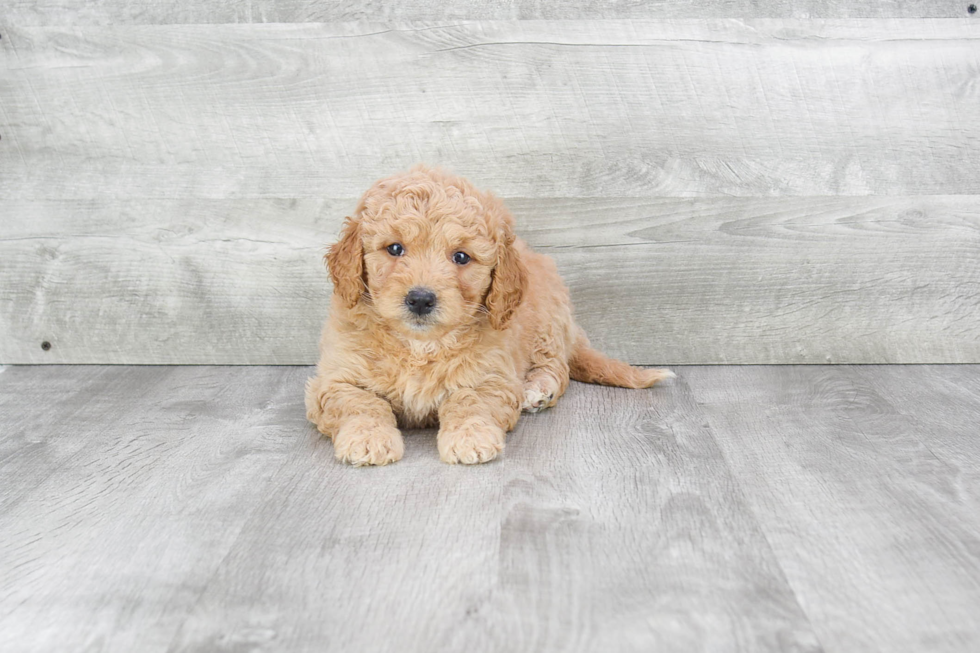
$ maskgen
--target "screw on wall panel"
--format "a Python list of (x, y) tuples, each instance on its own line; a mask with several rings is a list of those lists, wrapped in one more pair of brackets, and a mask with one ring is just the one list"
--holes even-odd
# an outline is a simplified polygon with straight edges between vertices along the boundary
[(977, 12), (977, 6), (974, 4), (970, 4), (967, 9), (968, 13), (973, 14)]
[(52, 346), (50, 342), (48, 341), (42, 341), (41, 346), (42, 350), (46, 351), (50, 350)]

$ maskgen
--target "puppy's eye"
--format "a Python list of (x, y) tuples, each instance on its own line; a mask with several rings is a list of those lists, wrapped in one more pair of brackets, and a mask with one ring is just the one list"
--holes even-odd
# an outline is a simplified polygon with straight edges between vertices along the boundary
[(453, 254), (452, 259), (453, 262), (458, 265), (463, 265), (467, 264), (470, 260), (470, 256), (464, 252), (458, 251)]
[(388, 253), (393, 256), (398, 257), (404, 255), (405, 251), (404, 247), (399, 243), (393, 243), (386, 248)]

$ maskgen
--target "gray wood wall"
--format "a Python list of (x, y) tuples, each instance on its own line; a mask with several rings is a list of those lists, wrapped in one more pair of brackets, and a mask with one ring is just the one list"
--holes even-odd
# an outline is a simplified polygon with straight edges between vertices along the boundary
[(615, 355), (643, 364), (748, 363), (980, 362), (980, 14), (968, 15), (966, 2), (641, 2), (361, 3), (7, 0), (0, 10), (0, 363), (173, 363), (312, 364), (330, 289), (319, 258), (362, 191), (374, 180), (420, 161), (444, 165), (507, 199), (527, 240), (555, 257), (572, 290), (578, 316), (596, 344)]

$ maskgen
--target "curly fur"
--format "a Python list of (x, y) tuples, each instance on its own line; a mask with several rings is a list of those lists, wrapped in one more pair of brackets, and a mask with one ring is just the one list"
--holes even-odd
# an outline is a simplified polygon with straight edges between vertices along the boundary
[[(534, 252), (513, 233), (514, 220), (500, 199), (445, 171), (420, 165), (405, 173), (377, 181), (362, 197), (353, 216), (346, 219), (340, 239), (325, 256), (334, 287), (330, 315), (323, 329), (317, 373), (306, 386), (307, 415), (320, 431), (333, 439), (337, 458), (358, 465), (381, 465), (401, 459), (405, 448), (398, 427), (440, 426), (437, 439), (440, 457), (448, 463), (481, 463), (493, 459), (504, 447), (506, 432), (514, 427), (522, 409), (532, 413), (554, 405), (571, 379), (640, 389), (674, 375), (668, 371), (635, 368), (593, 350), (582, 330), (574, 323), (569, 294), (551, 258)], [(403, 302), (408, 291), (421, 285), (437, 294), (436, 310), (424, 319), (409, 312)], [(465, 251), (472, 259), (463, 266), (451, 260), (456, 251)], [(404, 256), (391, 256), (386, 248), (396, 241), (404, 246)]]

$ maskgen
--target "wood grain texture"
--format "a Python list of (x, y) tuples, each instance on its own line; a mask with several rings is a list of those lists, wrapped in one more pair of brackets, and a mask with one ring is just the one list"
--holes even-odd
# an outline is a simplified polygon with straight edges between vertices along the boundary
[(5, 414), (1, 442), (4, 493), (14, 487), (16, 500), (3, 502), (0, 515), (0, 649), (7, 651), (166, 651), (173, 636), (262, 497), (260, 493), (290, 451), (303, 444), (304, 418), (296, 400), (307, 370), (291, 368), (89, 368), (77, 367), (9, 368), (0, 376), (0, 399)]
[[(303, 418), (302, 383), (311, 368), (111, 368), (107, 376), (144, 380), (112, 393), (115, 418), (79, 416), (54, 429), (47, 426), (62, 404), (32, 402), (53, 379), (92, 374), (79, 367), (12, 367), (0, 375), (0, 390), (19, 407), (17, 437), (45, 442), (71, 436), (85, 445), (12, 509), (0, 514), (0, 648), (21, 651), (322, 651), (326, 650), (499, 651), (673, 650), (678, 651), (819, 651), (820, 647), (688, 390), (683, 385), (636, 392), (574, 384), (557, 409), (522, 419), (501, 460), (475, 469), (439, 463), (432, 430), (411, 433), (404, 460), (386, 468), (358, 469), (340, 464)], [(85, 385), (66, 407), (94, 395)], [(160, 380), (150, 389), (147, 374)], [(30, 475), (27, 464), (14, 474)]]
[(681, 368), (676, 383), (645, 392), (575, 384), (554, 410), (522, 418), (500, 461), (472, 469), (440, 464), (432, 431), (410, 432), (404, 460), (387, 468), (354, 469), (335, 462), (331, 449), (303, 420), (302, 385), (311, 368), (0, 367), (0, 473), (17, 498), (0, 505), (0, 649), (14, 651), (302, 651), (351, 650), (450, 651), (884, 651), (973, 651), (980, 641), (980, 366), (769, 366)]
[(933, 0), (889, 1), (857, 0), (850, 2), (835, 0), (769, 0), (762, 2), (747, 0), (706, 0), (654, 1), (632, 0), (609, 2), (598, 0), (577, 0), (545, 2), (538, 0), (505, 0), (494, 2), (478, 0), (415, 0), (411, 2), (382, 2), (378, 0), (361, 0), (357, 2), (324, 2), (316, 0), (248, 0), (241, 2), (223, 0), (195, 3), (184, 0), (7, 0), (4, 13), (0, 11), (0, 19), (22, 25), (79, 25), (206, 23), (272, 23), (395, 20), (582, 19), (645, 18), (947, 18), (967, 16), (968, 2), (937, 2)]
[[(0, 516), (12, 509), (84, 449), (88, 442), (83, 438), (75, 438), (66, 424), (76, 421), (92, 423), (117, 419), (121, 412), (138, 408), (119, 405), (118, 392), (136, 397), (148, 392), (166, 377), (161, 371), (146, 373), (137, 368), (117, 369), (101, 366), (73, 367), (69, 373), (60, 374), (54, 369), (40, 376), (22, 373), (14, 368), (0, 367), (0, 373), (10, 372), (0, 381), (0, 413), (3, 417), (0, 441), (0, 476), (3, 480), (3, 490), (0, 494)], [(53, 402), (58, 403), (55, 410), (43, 410)]]
[(980, 478), (976, 471), (980, 457), (976, 426), (980, 423), (978, 367), (902, 367), (851, 367), (703, 368), (684, 370), (683, 382), (691, 388), (790, 581), (826, 650), (842, 651), (971, 651), (980, 647)]
[[(233, 25), (129, 25), (114, 27), (27, 27), (15, 21), (0, 25), (0, 276), (0, 363), (311, 363), (326, 300), (318, 255), (357, 196), (373, 181), (419, 160), (442, 163), (512, 201), (532, 244), (554, 254), (571, 287), (582, 323), (602, 349), (636, 363), (978, 362), (978, 220), (980, 127), (974, 118), (980, 67), (977, 22), (944, 19), (581, 20)], [(120, 7), (107, 1), (83, 5), (94, 12)]]
[[(577, 316), (596, 345), (609, 353), (640, 364), (738, 363), (903, 363), (980, 362), (980, 200), (973, 196), (935, 197), (649, 199), (515, 199), (508, 202), (518, 219), (518, 231), (536, 248), (554, 257), (571, 289)], [(151, 363), (312, 364), (330, 289), (320, 257), (355, 200), (246, 200), (9, 201), (0, 244), (0, 277), (6, 280), (0, 304), (0, 363)]]
[(506, 197), (780, 196), (980, 193), (980, 127), (974, 117), (978, 96), (980, 23), (969, 20), (608, 20), (430, 23), (380, 26), (366, 23), (142, 26), (69, 28), (8, 26), (0, 42), (0, 136), (0, 199), (355, 197), (372, 181), (421, 160), (445, 165)]

